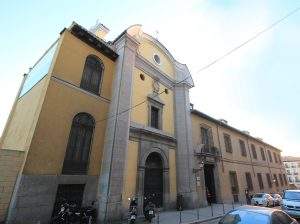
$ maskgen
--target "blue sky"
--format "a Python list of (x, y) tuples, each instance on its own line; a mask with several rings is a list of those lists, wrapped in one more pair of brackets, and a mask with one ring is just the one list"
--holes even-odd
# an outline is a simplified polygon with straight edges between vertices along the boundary
[(112, 39), (129, 26), (138, 23), (143, 25), (145, 31), (153, 35), (158, 31), (158, 39), (167, 47), (177, 60), (187, 64), (191, 71), (196, 85), (191, 91), (191, 99), (196, 108), (216, 118), (224, 118), (232, 125), (242, 130), (248, 130), (253, 136), (262, 138), (269, 143), (282, 149), (285, 155), (300, 155), (300, 102), (299, 72), (300, 58), (300, 12), (292, 16), (268, 32), (218, 63), (201, 73), (197, 72), (202, 67), (263, 29), (295, 8), (300, 7), (300, 2), (292, 0), (273, 1), (220, 0), (178, 1), (180, 0), (124, 1), (19, 1), (0, 1), (1, 12), (0, 17), (1, 33), (0, 38), (0, 133), (1, 133), (22, 78), (22, 74), (26, 72), (52, 43), (59, 37), (59, 32), (74, 21), (88, 28), (95, 24), (97, 19), (111, 29), (107, 39)]

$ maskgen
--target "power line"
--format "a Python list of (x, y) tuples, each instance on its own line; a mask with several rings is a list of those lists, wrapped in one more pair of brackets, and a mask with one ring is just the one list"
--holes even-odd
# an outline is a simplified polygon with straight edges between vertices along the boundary
[[(199, 73), (217, 63), (241, 48), (257, 38), (266, 32), (270, 30), (280, 23), (300, 10), (299, 6), (281, 18), (277, 20), (267, 27), (257, 33), (245, 41), (235, 47), (221, 56), (217, 58), (208, 64), (199, 69), (195, 74)], [(101, 120), (96, 121), (96, 123), (104, 121), (114, 117), (116, 117), (133, 109), (147, 102), (147, 98), (146, 100), (139, 102), (141, 103), (136, 104), (133, 106), (114, 115), (108, 117)], [(176, 82), (175, 86), (187, 80), (191, 76), (187, 76), (187, 77), (180, 81)], [(155, 96), (156, 96), (160, 95), (166, 91), (162, 91), (162, 92), (156, 94)]]
[[(236, 51), (250, 42), (256, 39), (261, 35), (270, 30), (283, 21), (289, 17), (296, 13), (300, 10), (300, 7), (297, 8), (291, 11), (287, 14), (281, 18), (274, 22), (270, 25), (257, 33), (245, 41), (235, 47), (221, 56), (217, 58), (213, 61), (199, 69), (195, 74), (199, 73), (215, 64), (220, 61), (222, 60)], [(190, 76), (187, 76), (186, 78), (182, 80), (178, 83), (177, 84), (181, 83), (187, 80)]]
[[(129, 108), (122, 111), (114, 115), (110, 116), (107, 117), (101, 120), (96, 121), (95, 123), (101, 122), (107, 120), (111, 118), (116, 117), (133, 109), (147, 102), (148, 102), (147, 98), (146, 100), (142, 101), (141, 102), (134, 105), (135, 106), (129, 107)], [(166, 92), (166, 90), (163, 91), (155, 94), (154, 97), (161, 95), (161, 94)]]

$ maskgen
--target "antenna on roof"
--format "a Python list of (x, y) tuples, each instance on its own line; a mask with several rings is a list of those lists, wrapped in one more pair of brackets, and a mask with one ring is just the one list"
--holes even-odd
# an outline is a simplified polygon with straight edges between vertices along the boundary
[(159, 33), (159, 31), (157, 30), (155, 30), (155, 39), (158, 39)]

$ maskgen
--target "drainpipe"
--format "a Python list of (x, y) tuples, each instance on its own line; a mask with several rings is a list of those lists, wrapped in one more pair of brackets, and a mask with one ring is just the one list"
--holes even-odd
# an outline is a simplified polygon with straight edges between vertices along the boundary
[(217, 132), (218, 140), (218, 144), (220, 152), (222, 167), (222, 171), (224, 174), (224, 165), (222, 153), (220, 142), (219, 130), (219, 126), (217, 123), (216, 127), (217, 125)]

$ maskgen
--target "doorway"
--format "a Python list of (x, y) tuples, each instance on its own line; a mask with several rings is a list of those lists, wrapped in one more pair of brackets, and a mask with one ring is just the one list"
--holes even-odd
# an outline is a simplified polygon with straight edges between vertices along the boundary
[(216, 203), (216, 192), (215, 188), (214, 171), (214, 165), (212, 164), (206, 164), (205, 163), (204, 168), (205, 183), (206, 195), (207, 201), (209, 204), (214, 203)]
[(56, 198), (53, 211), (52, 216), (55, 216), (60, 210), (60, 205), (65, 201), (70, 204), (76, 204), (76, 206), (81, 207), (82, 203), (83, 196), (85, 184), (60, 184), (57, 189)]
[(159, 154), (155, 152), (153, 152), (147, 157), (145, 167), (144, 189), (144, 206), (146, 205), (148, 201), (150, 201), (155, 204), (156, 207), (162, 207), (163, 203), (163, 162)]

